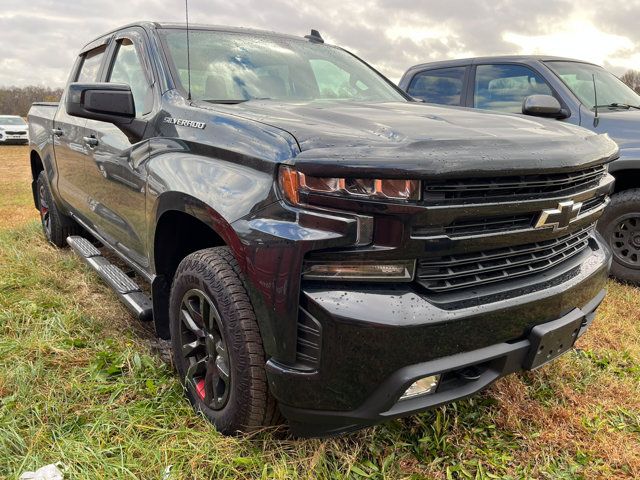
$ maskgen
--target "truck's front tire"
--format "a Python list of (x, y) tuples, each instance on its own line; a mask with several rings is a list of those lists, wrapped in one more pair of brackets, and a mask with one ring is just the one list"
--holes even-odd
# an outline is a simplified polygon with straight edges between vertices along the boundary
[(238, 265), (228, 247), (217, 247), (196, 252), (183, 259), (176, 272), (171, 289), (170, 304), (170, 321), (171, 339), (175, 365), (188, 398), (196, 410), (202, 412), (222, 434), (250, 431), (276, 423), (280, 415), (275, 400), (269, 392), (265, 369), (265, 354), (254, 310), (240, 276)]
[(631, 189), (614, 194), (610, 203), (605, 210), (597, 225), (598, 230), (603, 236), (612, 250), (613, 254), (613, 262), (611, 270), (611, 275), (620, 280), (635, 284), (640, 284), (640, 189)]
[(63, 248), (67, 246), (66, 239), (69, 236), (80, 234), (82, 231), (81, 227), (71, 218), (63, 214), (58, 208), (54, 201), (46, 175), (43, 170), (39, 175), (37, 181), (38, 205), (43, 232), (47, 240), (57, 247)]

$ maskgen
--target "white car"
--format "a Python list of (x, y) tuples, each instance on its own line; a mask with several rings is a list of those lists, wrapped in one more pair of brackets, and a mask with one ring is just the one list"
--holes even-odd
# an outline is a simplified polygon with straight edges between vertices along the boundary
[(22, 118), (18, 116), (0, 115), (0, 144), (16, 143), (23, 144), (27, 144), (29, 140), (28, 133), (28, 127), (26, 122)]

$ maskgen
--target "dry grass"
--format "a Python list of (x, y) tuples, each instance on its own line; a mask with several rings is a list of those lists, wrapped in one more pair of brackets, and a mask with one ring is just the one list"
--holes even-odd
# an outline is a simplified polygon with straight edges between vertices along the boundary
[(37, 213), (30, 202), (31, 192), (29, 188), (31, 177), (29, 163), (28, 148), (23, 146), (0, 146), (0, 228), (9, 228), (24, 225), (27, 221), (37, 218)]
[(152, 353), (150, 331), (133, 320), (111, 292), (70, 253), (55, 249), (42, 240), (30, 195), (27, 150), (23, 147), (0, 147), (0, 478), (16, 478), (20, 472), (61, 459), (68, 467), (67, 479), (160, 478), (166, 467), (173, 465), (170, 478), (375, 478), (437, 479), (460, 478), (640, 478), (640, 290), (613, 282), (591, 330), (579, 343), (579, 349), (538, 371), (504, 378), (479, 397), (333, 440), (294, 441), (272, 431), (248, 437), (224, 438), (191, 411), (171, 370)]

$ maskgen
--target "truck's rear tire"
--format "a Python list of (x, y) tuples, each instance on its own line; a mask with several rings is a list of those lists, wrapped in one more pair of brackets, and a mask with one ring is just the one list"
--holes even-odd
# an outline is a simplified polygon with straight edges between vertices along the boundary
[(610, 203), (605, 210), (597, 225), (598, 230), (603, 236), (612, 250), (613, 254), (613, 262), (610, 275), (620, 280), (635, 284), (640, 284), (640, 189), (631, 189), (614, 194)]
[(265, 369), (265, 354), (254, 310), (242, 281), (237, 263), (228, 247), (216, 247), (195, 252), (182, 260), (175, 274), (171, 290), (169, 311), (172, 348), (176, 367), (188, 398), (196, 410), (203, 413), (222, 434), (250, 431), (274, 424), (279, 420), (279, 412), (276, 401), (269, 392)]
[(71, 218), (63, 214), (56, 205), (52, 195), (48, 180), (44, 171), (39, 174), (37, 181), (38, 207), (40, 214), (41, 223), (45, 237), (48, 241), (57, 247), (62, 248), (67, 246), (66, 239), (68, 236), (77, 235), (82, 233), (82, 228)]

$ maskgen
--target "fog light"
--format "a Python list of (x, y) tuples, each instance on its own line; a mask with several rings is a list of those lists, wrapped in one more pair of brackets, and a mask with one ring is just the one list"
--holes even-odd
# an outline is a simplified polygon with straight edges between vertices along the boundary
[(429, 394), (435, 393), (440, 377), (440, 375), (433, 375), (431, 376), (425, 377), (418, 380), (409, 386), (409, 387), (405, 392), (400, 398), (400, 400), (403, 400)]
[(381, 281), (410, 281), (413, 279), (415, 267), (415, 260), (384, 261), (305, 261), (302, 274), (305, 279), (314, 280), (358, 280)]

